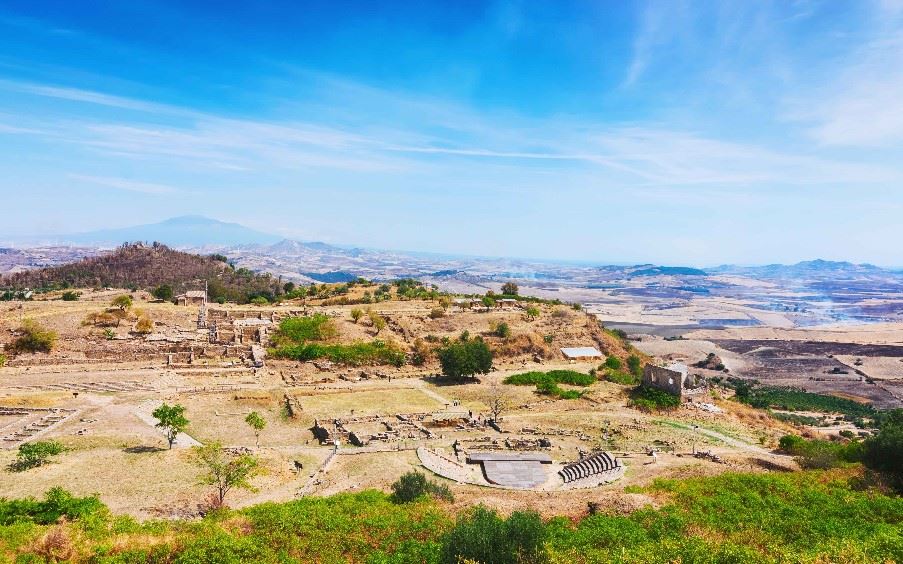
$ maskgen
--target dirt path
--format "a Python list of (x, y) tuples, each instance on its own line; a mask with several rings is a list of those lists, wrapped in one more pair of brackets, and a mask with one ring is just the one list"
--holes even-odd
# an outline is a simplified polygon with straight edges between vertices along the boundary
[(776, 453), (772, 451), (732, 437), (719, 432), (696, 425), (689, 425), (668, 420), (668, 424), (682, 429), (694, 431), (698, 433), (720, 441), (728, 445), (758, 455), (771, 456), (790, 457), (787, 455)]

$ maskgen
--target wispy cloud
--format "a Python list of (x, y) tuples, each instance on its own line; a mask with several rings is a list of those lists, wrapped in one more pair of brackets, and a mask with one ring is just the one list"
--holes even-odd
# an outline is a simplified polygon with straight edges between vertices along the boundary
[(78, 174), (68, 174), (69, 179), (130, 192), (134, 192), (155, 195), (172, 194), (181, 191), (178, 189), (168, 185), (145, 182), (121, 178), (102, 177), (98, 176)]

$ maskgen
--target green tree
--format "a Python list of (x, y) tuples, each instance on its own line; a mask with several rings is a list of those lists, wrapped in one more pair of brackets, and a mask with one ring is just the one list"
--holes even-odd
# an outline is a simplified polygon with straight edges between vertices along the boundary
[(52, 456), (58, 455), (65, 450), (62, 444), (56, 441), (51, 440), (47, 441), (37, 441), (24, 443), (19, 446), (16, 460), (10, 466), (10, 470), (18, 472), (48, 464)]
[(260, 473), (260, 464), (257, 458), (249, 454), (231, 455), (225, 452), (220, 442), (214, 442), (193, 448), (194, 463), (205, 471), (200, 478), (201, 484), (214, 486), (217, 497), (218, 507), (222, 507), (227, 494), (235, 488), (245, 489), (251, 491), (257, 491), (250, 483), (250, 479), (254, 477)]
[(491, 308), (495, 306), (496, 305), (496, 301), (493, 297), (486, 295), (488, 296), (483, 296), (481, 299), (482, 304), (487, 308)]
[(539, 308), (535, 306), (528, 306), (525, 310), (525, 315), (528, 320), (532, 321), (539, 317), (541, 312)]
[(442, 372), (446, 377), (457, 379), (467, 376), (474, 377), (478, 374), (487, 374), (492, 368), (492, 353), (488, 346), (480, 337), (470, 340), (452, 342), (438, 350), (437, 354), (442, 368)]
[(173, 298), (173, 290), (171, 286), (166, 284), (158, 285), (152, 292), (152, 294), (157, 300), (168, 301)]
[(131, 308), (133, 304), (133, 300), (132, 297), (126, 294), (123, 294), (118, 296), (112, 300), (111, 305), (118, 308), (123, 312)]
[(511, 335), (511, 330), (509, 326), (506, 322), (500, 322), (494, 327), (493, 334), (498, 337), (505, 339), (509, 338)]
[(296, 286), (293, 282), (289, 281), (290, 282), (286, 282), (283, 286), (283, 290), (285, 294), (291, 294), (295, 290)]
[(360, 319), (362, 318), (363, 314), (364, 313), (362, 309), (358, 308), (353, 308), (350, 312), (351, 317), (354, 323), (357, 324)]
[(187, 427), (189, 422), (185, 415), (186, 407), (177, 404), (171, 406), (164, 403), (152, 412), (152, 416), (158, 420), (157, 426), (163, 430), (170, 448), (171, 449), (179, 433), (183, 432)]
[(504, 295), (514, 295), (514, 296), (518, 295), (519, 289), (517, 284), (513, 282), (507, 282), (501, 286), (501, 293)]
[(251, 411), (244, 420), (253, 430), (255, 434), (256, 446), (259, 450), (259, 442), (260, 434), (265, 428), (267, 423), (260, 414), (255, 411)]

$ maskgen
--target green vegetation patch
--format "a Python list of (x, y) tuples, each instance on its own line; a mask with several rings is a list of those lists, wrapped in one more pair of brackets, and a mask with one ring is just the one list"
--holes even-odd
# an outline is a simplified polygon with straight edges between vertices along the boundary
[(676, 409), (680, 404), (680, 398), (663, 390), (647, 386), (638, 386), (631, 394), (631, 405), (634, 407), (644, 411), (654, 411)]
[(401, 367), (405, 361), (405, 353), (395, 344), (377, 339), (370, 342), (359, 341), (350, 344), (328, 343), (323, 342), (334, 338), (339, 334), (333, 320), (324, 314), (316, 314), (311, 316), (299, 317), (290, 317), (282, 320), (273, 337), (275, 346), (269, 350), (269, 354), (274, 357), (304, 361), (326, 358), (335, 363), (353, 366), (388, 364)]
[(587, 387), (596, 381), (595, 376), (571, 370), (553, 370), (548, 372), (534, 371), (512, 375), (505, 379), (503, 383), (517, 385), (535, 385), (538, 393), (554, 396), (560, 399), (576, 399), (581, 398), (584, 392), (576, 390), (567, 390), (560, 388), (558, 384), (564, 384)]
[[(644, 490), (664, 504), (658, 508), (647, 507), (626, 515), (594, 514), (577, 522), (561, 516), (544, 521), (534, 512), (517, 511), (506, 517), (479, 505), (454, 516), (450, 507), (420, 494), (410, 503), (397, 503), (393, 496), (373, 491), (262, 504), (239, 511), (219, 510), (198, 521), (153, 521), (142, 524), (112, 516), (96, 498), (75, 498), (58, 489), (44, 500), (0, 501), (0, 559), (28, 562), (43, 561), (42, 543), (34, 542), (53, 530), (61, 531), (57, 538), (72, 545), (69, 560), (97, 562), (393, 562), (456, 563), (464, 561), (505, 563), (572, 562), (751, 562), (903, 562), (903, 498), (862, 487), (862, 472), (855, 468), (775, 474), (731, 474), (678, 480), (659, 480)], [(68, 521), (58, 526), (54, 524), (63, 515)]]
[(356, 342), (349, 344), (328, 344), (310, 343), (280, 346), (269, 351), (269, 355), (279, 358), (306, 361), (324, 358), (336, 363), (353, 366), (388, 364), (401, 367), (405, 361), (405, 353), (394, 344), (378, 340), (368, 342)]
[(742, 402), (754, 407), (763, 409), (770, 408), (792, 411), (814, 411), (828, 413), (841, 413), (850, 418), (873, 418), (877, 412), (872, 406), (844, 398), (808, 392), (791, 388), (761, 387), (737, 380), (734, 384), (737, 399)]

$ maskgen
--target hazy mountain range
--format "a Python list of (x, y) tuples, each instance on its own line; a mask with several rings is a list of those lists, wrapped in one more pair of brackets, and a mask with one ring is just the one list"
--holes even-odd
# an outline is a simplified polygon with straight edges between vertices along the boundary
[(111, 247), (127, 242), (161, 242), (173, 247), (198, 251), (217, 251), (261, 269), (274, 270), (288, 276), (335, 281), (358, 275), (401, 275), (460, 276), (466, 272), (520, 278), (554, 279), (567, 276), (567, 271), (590, 269), (604, 275), (630, 277), (735, 275), (763, 279), (800, 279), (830, 277), (896, 276), (897, 272), (872, 265), (820, 260), (806, 261), (791, 265), (775, 264), (756, 266), (724, 265), (702, 269), (682, 266), (638, 265), (610, 265), (593, 267), (562, 262), (484, 257), (451, 256), (425, 253), (368, 249), (338, 246), (320, 242), (300, 242), (232, 223), (196, 215), (186, 215), (151, 224), (29, 239), (19, 238), (14, 240), (17, 247), (60, 245), (84, 247)]

